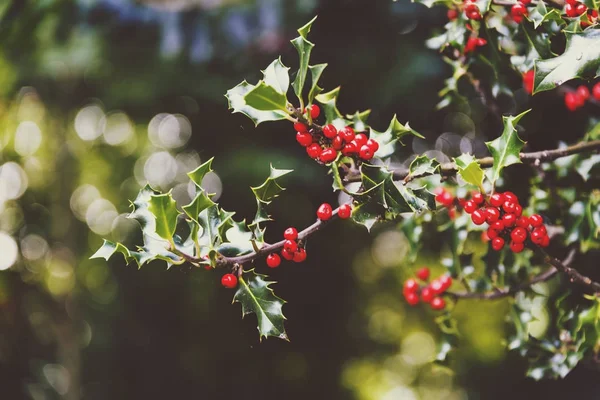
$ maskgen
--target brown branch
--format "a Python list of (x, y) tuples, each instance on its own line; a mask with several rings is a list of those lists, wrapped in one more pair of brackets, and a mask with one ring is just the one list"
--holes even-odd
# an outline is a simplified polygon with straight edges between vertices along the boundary
[(586, 286), (594, 291), (594, 293), (600, 293), (600, 283), (594, 281), (588, 277), (579, 273), (576, 269), (569, 267), (550, 255), (542, 249), (540, 247), (540, 251), (544, 256), (544, 261), (552, 266), (562, 273), (566, 275), (571, 283), (578, 283), (582, 285)]

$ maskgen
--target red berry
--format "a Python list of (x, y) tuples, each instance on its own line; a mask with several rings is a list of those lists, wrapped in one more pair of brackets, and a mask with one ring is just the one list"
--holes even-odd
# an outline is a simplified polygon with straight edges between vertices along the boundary
[(479, 9), (477, 5), (473, 3), (469, 3), (465, 8), (465, 13), (468, 19), (479, 20), (481, 19), (481, 15)]
[(524, 243), (520, 242), (511, 242), (510, 245), (510, 249), (515, 253), (519, 253), (523, 251), (524, 247)]
[(351, 142), (343, 146), (342, 153), (342, 154), (346, 156), (350, 156), (357, 153), (358, 151), (357, 147), (356, 147), (355, 143)]
[(413, 306), (417, 305), (419, 301), (419, 297), (417, 293), (407, 293), (405, 296), (405, 298), (407, 302), (409, 305)]
[(283, 247), (283, 249), (291, 253), (294, 253), (298, 248), (297, 242), (293, 240), (286, 239), (284, 242)]
[(360, 134), (356, 134), (354, 139), (353, 139), (356, 143), (358, 148), (360, 148), (364, 145), (366, 145), (368, 140), (365, 134), (359, 133)]
[(542, 238), (541, 242), (538, 244), (542, 247), (548, 247), (550, 243), (550, 239), (548, 235), (544, 235)]
[(337, 135), (337, 130), (333, 124), (328, 124), (322, 128), (323, 135), (328, 138), (332, 139), (336, 137)]
[(287, 249), (282, 249), (280, 253), (283, 258), (289, 261), (290, 261), (293, 259), (294, 255), (295, 254), (286, 250)]
[(495, 207), (500, 207), (504, 203), (505, 199), (504, 195), (501, 193), (494, 193), (490, 198), (490, 204)]
[(515, 224), (520, 227), (527, 229), (529, 226), (529, 218), (525, 216), (518, 217)]
[(514, 226), (515, 223), (517, 218), (514, 214), (506, 214), (502, 217), (502, 221), (505, 228), (506, 228)]
[(422, 267), (416, 272), (416, 276), (423, 281), (427, 281), (429, 279), (430, 273), (430, 269), (427, 267)]
[(435, 295), (431, 289), (432, 288), (426, 287), (421, 290), (421, 300), (426, 303), (430, 303), (434, 297)]
[(344, 142), (343, 139), (339, 136), (336, 136), (332, 141), (332, 148), (339, 151), (340, 149), (341, 151), (344, 146)]
[(482, 193), (478, 192), (473, 192), (472, 195), (472, 200), (478, 205), (484, 202), (484, 197)]
[(524, 242), (527, 238), (527, 232), (525, 228), (519, 227), (517, 227), (512, 230), (511, 234), (511, 238), (513, 242), (520, 243)]
[(505, 212), (508, 213), (514, 213), (516, 205), (516, 203), (507, 200), (507, 201), (504, 202), (502, 207)]
[(477, 209), (477, 204), (473, 201), (475, 200), (469, 200), (465, 202), (464, 207), (465, 213), (466, 211), (469, 215), (470, 214)]
[(503, 231), (505, 228), (504, 222), (503, 220), (499, 220), (495, 222), (489, 226), (496, 231), (499, 232)]
[(337, 157), (337, 151), (332, 148), (325, 148), (321, 153), (319, 157), (319, 160), (324, 163), (327, 164), (334, 161)]
[(540, 227), (534, 228), (531, 234), (531, 239), (533, 243), (538, 244), (542, 243), (543, 239), (546, 235), (546, 231)]
[(330, 219), (332, 215), (332, 209), (331, 205), (327, 203), (322, 203), (319, 207), (317, 211), (317, 216), (320, 220), (325, 221)]
[(379, 144), (376, 140), (372, 139), (369, 139), (366, 144), (366, 145), (370, 147), (373, 152), (373, 153), (377, 152), (379, 148)]
[(447, 12), (447, 16), (450, 21), (454, 20), (458, 17), (458, 13), (457, 10), (453, 9), (449, 9)]
[(576, 16), (579, 16), (587, 12), (587, 7), (585, 4), (581, 3), (577, 3), (575, 7)]
[(271, 268), (275, 268), (279, 266), (281, 261), (281, 259), (279, 255), (275, 253), (272, 253), (267, 256), (266, 261), (267, 265)]
[(320, 114), (320, 109), (318, 105), (314, 104), (313, 105), (307, 106), (305, 110), (305, 114), (308, 109), (309, 111), (312, 119), (316, 119)]
[(504, 202), (509, 201), (514, 203), (516, 204), (520, 203), (519, 202), (517, 197), (513, 192), (507, 191), (503, 193), (504, 197)]
[(588, 100), (590, 96), (590, 92), (588, 88), (585, 86), (582, 85), (578, 87), (576, 91), (579, 97), (584, 100)]
[(316, 143), (314, 143), (305, 148), (309, 157), (315, 159), (319, 158), (320, 155), (322, 151), (322, 149), (320, 145)]
[(405, 295), (409, 293), (415, 293), (419, 288), (419, 283), (414, 279), (411, 278), (404, 281), (403, 292)]
[(360, 158), (366, 161), (367, 161), (373, 158), (374, 154), (373, 150), (369, 146), (365, 144), (360, 149), (359, 154)]
[(533, 90), (534, 82), (534, 72), (535, 71), (531, 70), (526, 72), (523, 76), (523, 86), (527, 93), (532, 94)]
[(500, 251), (503, 247), (505, 243), (504, 239), (500, 237), (495, 237), (497, 238), (492, 239), (492, 248), (497, 251)]
[(429, 286), (432, 291), (435, 296), (444, 292), (443, 284), (442, 283), (439, 279), (436, 279), (432, 281)]
[[(578, 107), (579, 109), (579, 101), (578, 97), (575, 92), (570, 92), (566, 93), (564, 98), (565, 104), (568, 110), (573, 111), (575, 111)], [(566, 6), (569, 7), (569, 5)]]
[(497, 208), (493, 207), (487, 207), (489, 208), (485, 209), (486, 215), (486, 221), (490, 224), (491, 224), (497, 221), (500, 217), (500, 212)]
[(540, 214), (535, 214), (529, 217), (529, 223), (530, 223), (532, 227), (538, 227), (542, 225), (543, 223), (543, 219)]
[(338, 210), (338, 217), (342, 219), (346, 219), (350, 217), (352, 212), (352, 206), (349, 204), (344, 204), (340, 206)]
[(347, 143), (351, 142), (355, 137), (355, 133), (352, 127), (348, 126), (346, 126), (338, 132), (338, 135)]
[(230, 273), (223, 275), (221, 279), (221, 284), (226, 288), (232, 289), (236, 287), (238, 282), (238, 278), (234, 275)]
[(446, 303), (444, 299), (440, 297), (437, 297), (433, 298), (430, 304), (432, 309), (435, 310), (442, 310), (446, 307)]
[(443, 188), (438, 194), (436, 197), (436, 201), (447, 207), (449, 207), (453, 204), (454, 200), (454, 198), (451, 193), (447, 191)]
[(526, 16), (527, 14), (527, 9), (525, 5), (520, 2), (517, 2), (519, 3), (513, 5), (511, 9), (511, 14), (513, 17), (518, 16)]
[(450, 287), (452, 284), (452, 280), (451, 276), (447, 275), (444, 275), (439, 278), (440, 282), (442, 285), (443, 291), (445, 291), (450, 288)]
[(297, 132), (296, 137), (297, 142), (301, 145), (305, 147), (306, 147), (312, 144), (313, 140), (313, 138), (311, 134), (307, 132)]
[(293, 261), (297, 263), (299, 263), (305, 261), (307, 256), (306, 252), (304, 248), (299, 248), (293, 255)]
[(481, 225), (485, 222), (486, 218), (486, 216), (485, 212), (481, 209), (477, 209), (471, 214), (471, 218), (472, 220), (475, 225)]
[(466, 54), (473, 51), (477, 48), (478, 44), (478, 42), (476, 38), (472, 38), (472, 37), (468, 39), (466, 44), (464, 48), (464, 54)]
[(290, 227), (285, 230), (283, 235), (284, 239), (291, 240), (296, 240), (298, 236), (298, 232), (296, 228), (292, 227)]
[(307, 132), (308, 130), (307, 126), (303, 123), (299, 122), (295, 123), (294, 124), (294, 129), (298, 132)]
[(520, 15), (514, 15), (516, 16), (512, 16), (513, 21), (518, 24), (520, 24), (523, 20), (524, 17)]
[(592, 89), (592, 95), (596, 100), (600, 101), (600, 82), (599, 82), (595, 84)]
[(516, 204), (515, 207), (515, 209), (513, 213), (516, 217), (520, 217), (522, 214), (522, 206), (518, 204)]
[(489, 241), (495, 238), (499, 235), (498, 231), (494, 229), (491, 227), (489, 227), (486, 232)]
[(571, 5), (574, 6), (580, 1), (576, 0), (566, 0), (566, 3)]
[(571, 4), (567, 4), (565, 7), (565, 14), (569, 17), (573, 18), (577, 16), (576, 6)]

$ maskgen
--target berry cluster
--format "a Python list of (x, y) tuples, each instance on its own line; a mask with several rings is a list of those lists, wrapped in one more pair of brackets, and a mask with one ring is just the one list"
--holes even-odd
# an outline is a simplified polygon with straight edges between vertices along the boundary
[(526, 6), (531, 3), (531, 0), (521, 0), (514, 4), (511, 8), (511, 15), (513, 20), (517, 23), (521, 23), (524, 17), (528, 16), (528, 11)]
[[(410, 278), (404, 282), (403, 290), (403, 294), (406, 300), (411, 306), (415, 306), (421, 301), (425, 303), (429, 303), (432, 309), (437, 310), (443, 310), (446, 306), (446, 301), (440, 296), (449, 289), (452, 284), (452, 278), (448, 275), (444, 275), (436, 279), (435, 279), (422, 287), (416, 279)], [(424, 282), (429, 282), (430, 272), (428, 267), (423, 267), (416, 272), (416, 274), (418, 279)]]
[(474, 37), (470, 37), (467, 41), (467, 42), (464, 48), (464, 54), (467, 54), (474, 51), (479, 47), (481, 47), (487, 44), (487, 42), (484, 38)]
[(479, 8), (477, 4), (475, 4), (474, 0), (464, 0), (465, 5), (464, 7), (464, 11), (465, 15), (468, 19), (475, 20), (481, 20), (482, 18)]
[(567, 5), (566, 3), (564, 10), (565, 13), (567, 17), (573, 18), (578, 17), (588, 11), (588, 9), (586, 5), (576, 0), (566, 0)]
[[(347, 126), (339, 130), (332, 124), (325, 125), (321, 128), (314, 128), (310, 129), (307, 125), (301, 122), (297, 122), (293, 125), (297, 132), (296, 139), (299, 144), (305, 147), (308, 155), (312, 158), (326, 164), (330, 163), (336, 160), (340, 151), (344, 156), (357, 157), (363, 161), (368, 161), (372, 159), (375, 153), (379, 148), (379, 144), (375, 139), (370, 139), (363, 133), (356, 134), (352, 127)], [(318, 105), (313, 105), (309, 107), (313, 119), (317, 117), (320, 113)]]
[(574, 91), (568, 91), (565, 95), (564, 99), (566, 108), (571, 111), (574, 111), (581, 107), (585, 105), (585, 102), (589, 100), (592, 95), (595, 100), (600, 101), (600, 82), (593, 86), (591, 95), (589, 90), (586, 86), (581, 85)]

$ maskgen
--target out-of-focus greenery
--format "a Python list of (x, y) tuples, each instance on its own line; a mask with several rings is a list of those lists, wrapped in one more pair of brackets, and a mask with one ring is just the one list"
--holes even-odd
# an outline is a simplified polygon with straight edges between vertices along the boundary
[[(525, 367), (503, 351), (505, 302), (458, 304), (456, 312), (464, 342), (451, 369), (431, 365), (437, 328), (428, 312), (408, 308), (401, 300), (401, 281), (406, 278), (406, 240), (402, 233), (384, 227), (370, 236), (360, 227), (336, 222), (309, 241), (309, 260), (303, 266), (285, 266), (271, 273), (279, 294), (290, 302), (285, 307), (290, 343), (269, 340), (258, 344), (254, 321), (239, 320), (240, 307), (230, 305), (231, 293), (219, 287), (218, 273), (181, 267), (148, 266), (143, 269), (88, 258), (104, 237), (135, 242), (131, 222), (123, 217), (139, 188), (147, 181), (183, 200), (190, 197), (186, 173), (212, 156), (216, 157), (208, 184), (223, 206), (243, 217), (253, 216), (255, 202), (248, 186), (260, 184), (272, 161), (276, 167), (296, 169), (271, 213), (275, 216), (267, 241), (276, 240), (286, 226), (305, 226), (313, 221), (314, 210), (322, 201), (334, 202), (329, 178), (296, 147), (290, 127), (283, 123), (257, 129), (241, 116), (228, 114), (224, 92), (244, 78), (249, 80), (279, 52), (291, 58), (288, 42), (296, 28), (318, 13), (320, 23), (313, 28), (316, 61), (329, 63), (323, 86), (345, 88), (338, 107), (349, 112), (373, 107), (372, 124), (383, 129), (394, 112), (428, 137), (409, 144), (401, 156), (428, 151), (443, 157), (454, 155), (464, 135), (475, 153), (480, 152), (487, 126), (494, 126), (473, 97), (470, 108), (446, 113), (443, 118), (431, 118), (442, 80), (449, 72), (435, 53), (425, 50), (423, 42), (431, 29), (443, 23), (441, 14), (410, 3), (378, 0), (368, 5), (360, 1), (260, 0), (252, 1), (174, 2), (15, 0), (0, 4), (0, 324), (0, 378), (2, 398), (64, 399), (211, 398), (270, 398), (445, 399), (527, 397), (529, 393), (551, 396), (565, 390), (583, 396), (595, 393), (589, 370), (582, 366), (561, 383), (533, 383), (522, 378)], [(423, 258), (416, 260), (442, 272), (437, 246), (423, 236)], [(533, 145), (563, 138), (556, 128), (545, 138), (543, 124), (528, 138)], [(544, 126), (565, 126), (559, 113)], [(552, 97), (539, 100), (548, 107), (557, 106)]]

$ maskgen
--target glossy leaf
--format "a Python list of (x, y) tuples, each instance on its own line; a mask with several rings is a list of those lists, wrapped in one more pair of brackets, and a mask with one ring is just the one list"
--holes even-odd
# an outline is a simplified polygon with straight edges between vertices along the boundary
[(477, 160), (470, 154), (462, 154), (460, 157), (454, 158), (454, 161), (457, 166), (458, 173), (464, 181), (479, 188), (483, 191), (483, 185), (484, 171), (480, 166)]
[(271, 164), (270, 169), (270, 174), (263, 184), (259, 186), (251, 188), (257, 200), (257, 213), (251, 225), (259, 224), (263, 222), (271, 220), (266, 210), (266, 206), (284, 190), (286, 190), (278, 184), (280, 179), (294, 170), (275, 169)]
[(245, 94), (244, 99), (245, 103), (250, 107), (257, 110), (262, 111), (280, 112), (281, 111), (285, 112), (287, 109), (287, 100), (286, 96), (273, 87), (267, 84), (263, 81), (259, 81), (257, 85), (251, 90)]
[(150, 197), (148, 210), (155, 216), (156, 222), (156, 233), (162, 238), (171, 241), (175, 232), (177, 224), (177, 218), (180, 213), (177, 209), (177, 205), (170, 192), (163, 194), (153, 195)]
[(435, 159), (430, 158), (425, 155), (419, 155), (412, 161), (409, 167), (409, 172), (410, 176), (415, 176), (432, 175), (438, 173), (440, 167), (440, 163)]
[(192, 171), (187, 174), (190, 179), (194, 182), (196, 186), (201, 188), (202, 182), (204, 178), (208, 173), (213, 171), (211, 166), (214, 159), (215, 158), (211, 158), (205, 162)]
[(266, 281), (267, 275), (257, 274), (254, 270), (245, 271), (239, 278), (239, 283), (238, 288), (232, 301), (241, 303), (243, 317), (252, 313), (256, 314), (260, 339), (268, 337), (276, 337), (281, 339), (288, 340), (284, 325), (285, 316), (283, 315), (282, 308), (285, 303), (285, 301), (275, 295), (272, 289), (268, 286), (275, 282)]
[(323, 112), (327, 123), (333, 123), (341, 120), (343, 121), (335, 126), (342, 127), (345, 125), (341, 114), (337, 108), (336, 104), (337, 102), (337, 96), (339, 95), (340, 87), (337, 87), (329, 92), (318, 94), (315, 98), (318, 102), (322, 104)]
[(281, 94), (285, 95), (289, 88), (289, 67), (287, 67), (281, 62), (281, 58), (276, 59), (263, 71), (263, 80), (265, 84), (273, 88)]
[(400, 141), (405, 136), (411, 134), (420, 138), (424, 137), (411, 128), (408, 123), (405, 125), (401, 124), (394, 115), (387, 129), (381, 133), (371, 128), (370, 131), (370, 138), (375, 139), (379, 144), (379, 148), (374, 155), (380, 158), (386, 158), (393, 154), (395, 150), (395, 144)]
[(91, 259), (98, 258), (102, 258), (108, 261), (113, 255), (117, 253), (121, 253), (124, 257), (127, 264), (133, 258), (129, 250), (123, 244), (119, 243), (112, 242), (104, 239), (102, 246), (89, 258)]
[(280, 110), (262, 111), (252, 107), (246, 103), (245, 96), (257, 87), (244, 81), (235, 87), (227, 91), (226, 98), (228, 99), (229, 109), (233, 109), (233, 113), (243, 113), (253, 121), (255, 125), (257, 125), (263, 122), (281, 120), (286, 118), (286, 113)]
[(312, 104), (316, 96), (320, 94), (324, 90), (318, 86), (318, 82), (324, 70), (327, 66), (327, 64), (319, 64), (308, 67), (310, 71), (311, 75), (311, 85), (308, 96), (308, 104)]
[(315, 16), (312, 20), (298, 30), (299, 36), (291, 41), (291, 42), (298, 52), (299, 58), (299, 69), (295, 79), (292, 84), (292, 86), (302, 106), (304, 104), (302, 95), (307, 73), (310, 56), (314, 44), (307, 40), (307, 36), (313, 24), (317, 17)]

